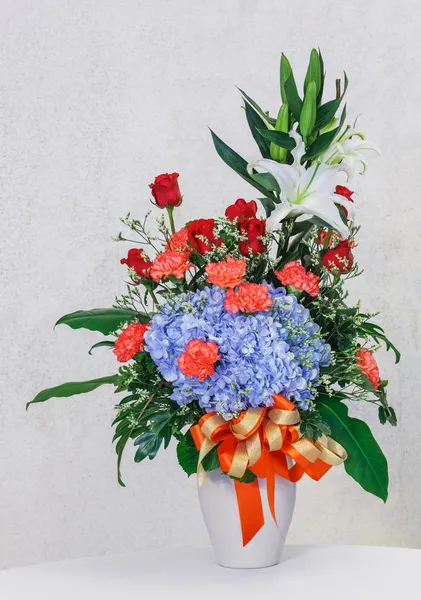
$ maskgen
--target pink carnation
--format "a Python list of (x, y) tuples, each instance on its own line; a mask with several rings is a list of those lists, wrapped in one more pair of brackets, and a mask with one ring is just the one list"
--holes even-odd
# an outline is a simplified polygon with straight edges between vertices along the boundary
[(269, 310), (273, 303), (268, 293), (268, 286), (251, 283), (244, 283), (239, 285), (237, 290), (229, 289), (226, 293), (226, 297), (224, 303), (224, 308), (232, 313), (236, 313), (239, 311), (246, 313), (253, 313), (259, 311), (269, 311)]
[(199, 381), (203, 381), (205, 378), (214, 374), (214, 364), (220, 357), (217, 344), (214, 342), (204, 342), (198, 339), (190, 340), (187, 345), (184, 353), (182, 353), (178, 359), (178, 365), (183, 374), (189, 377), (197, 376)]
[(303, 290), (313, 297), (317, 296), (320, 291), (319, 286), (319, 276), (311, 272), (307, 272), (299, 261), (291, 261), (285, 265), (281, 271), (275, 271), (275, 275), (280, 282), (285, 286), (291, 286), (297, 290)]
[(158, 282), (171, 276), (172, 275), (177, 278), (180, 279), (184, 277), (184, 273), (192, 267), (192, 264), (188, 262), (190, 256), (189, 252), (178, 252), (173, 250), (169, 250), (160, 254), (158, 254), (151, 268), (150, 273), (152, 279)]
[(209, 263), (206, 267), (206, 272), (208, 277), (207, 282), (222, 288), (233, 288), (241, 284), (246, 271), (246, 263), (244, 259), (235, 260), (230, 256), (228, 256), (227, 260), (214, 263)]

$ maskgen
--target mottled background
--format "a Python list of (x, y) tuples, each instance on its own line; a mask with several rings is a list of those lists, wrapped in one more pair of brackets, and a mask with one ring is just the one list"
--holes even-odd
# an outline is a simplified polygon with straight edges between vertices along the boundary
[(2, 0), (0, 15), (1, 338), (0, 471), (0, 566), (4, 567), (42, 561), (133, 550), (152, 545), (198, 545), (208, 543), (196, 496), (194, 479), (187, 480), (176, 464), (174, 445), (153, 462), (134, 465), (130, 448), (124, 466), (127, 489), (118, 487), (110, 426), (115, 400), (110, 386), (73, 399), (58, 399), (25, 413), (24, 405), (39, 389), (68, 380), (81, 380), (116, 372), (113, 356), (103, 349), (88, 357), (87, 350), (100, 334), (52, 327), (59, 316), (77, 309), (108, 306), (122, 289), (123, 267), (118, 263), (126, 248), (110, 240), (120, 230), (118, 217), (128, 211), (141, 216), (149, 206), (148, 184), (160, 171), (178, 171), (185, 202), (175, 217), (179, 224), (190, 218), (215, 215), (238, 197), (254, 198), (254, 191), (223, 164), (213, 150), (208, 125), (250, 160), (257, 152), (247, 129), (236, 84), (273, 111), (278, 107), (278, 61), (281, 50), (288, 54), (298, 75), (304, 75), (310, 48), (319, 45), (323, 49), (332, 95), (335, 77), (345, 68), (351, 81), (347, 103), (360, 126), (384, 150), (381, 159), (373, 157), (367, 177), (359, 183), (358, 210), (362, 228), (356, 253), (366, 272), (352, 284), (351, 297), (361, 298), (365, 309), (382, 311), (378, 319), (403, 352), (402, 364), (395, 368), (392, 355), (379, 354), (382, 377), (390, 380), (390, 398), (400, 418), (399, 429), (379, 425), (374, 408), (353, 406), (352, 414), (364, 414), (389, 458), (391, 480), (390, 498), (386, 506), (360, 489), (339, 467), (317, 484), (302, 480), (289, 541), (297, 543), (334, 543), (421, 546), (420, 405), (419, 295), (421, 290), (419, 262), (420, 197), (419, 192), (421, 105), (419, 24), (421, 4), (415, 0), (329, 1), (147, 0)]

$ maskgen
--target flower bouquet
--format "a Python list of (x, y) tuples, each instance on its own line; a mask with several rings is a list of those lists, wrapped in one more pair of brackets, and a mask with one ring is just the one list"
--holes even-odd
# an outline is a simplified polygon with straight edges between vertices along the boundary
[(208, 216), (176, 226), (177, 208), (182, 202), (177, 173), (159, 175), (150, 186), (155, 206), (163, 211), (151, 227), (147, 217), (139, 220), (129, 214), (121, 220), (131, 235), (120, 233), (116, 241), (136, 243), (120, 261), (128, 268), (127, 290), (110, 308), (79, 311), (64, 316), (56, 323), (95, 331), (110, 337), (91, 346), (111, 348), (121, 365), (116, 374), (84, 382), (63, 384), (40, 392), (29, 404), (91, 391), (107, 383), (125, 395), (117, 405), (114, 422), (119, 484), (124, 485), (120, 470), (122, 455), (128, 442), (134, 441), (136, 462), (154, 458), (161, 447), (167, 448), (174, 437), (179, 464), (189, 476), (197, 472), (200, 502), (219, 563), (227, 566), (246, 567), (266, 566), (278, 562), (293, 512), (296, 482), (304, 475), (318, 481), (334, 466), (344, 464), (346, 472), (367, 491), (386, 501), (388, 490), (387, 461), (366, 423), (348, 415), (348, 401), (364, 401), (377, 408), (380, 422), (396, 425), (396, 416), (386, 397), (387, 381), (381, 379), (373, 353), (381, 343), (400, 355), (370, 314), (347, 302), (346, 282), (361, 273), (354, 258), (357, 232), (352, 181), (366, 170), (366, 151), (377, 151), (360, 132), (347, 125), (343, 100), (349, 80), (336, 80), (336, 97), (323, 102), (325, 75), (321, 52), (312, 49), (301, 95), (288, 59), (282, 54), (280, 68), (281, 108), (273, 117), (242, 91), (246, 121), (262, 157), (248, 162), (212, 133), (215, 149), (223, 161), (258, 191), (261, 210), (255, 200), (238, 199), (226, 208), (224, 216)]

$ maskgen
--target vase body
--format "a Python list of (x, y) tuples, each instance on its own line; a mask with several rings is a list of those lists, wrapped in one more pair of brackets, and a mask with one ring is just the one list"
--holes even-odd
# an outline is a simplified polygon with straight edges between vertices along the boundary
[(277, 525), (274, 521), (268, 503), (265, 479), (259, 479), (259, 485), (264, 517), (264, 525), (247, 545), (243, 547), (240, 518), (235, 489), (233, 480), (218, 470), (207, 472), (207, 477), (198, 490), (200, 503), (205, 522), (212, 543), (217, 563), (224, 567), (250, 569), (268, 567), (279, 563), (291, 521), (295, 505), (296, 485), (278, 476), (275, 479), (275, 509), (277, 520)]

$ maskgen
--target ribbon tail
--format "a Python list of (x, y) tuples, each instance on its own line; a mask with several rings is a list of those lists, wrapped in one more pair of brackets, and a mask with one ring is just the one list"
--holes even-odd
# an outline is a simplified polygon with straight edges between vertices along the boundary
[(258, 479), (250, 483), (241, 483), (237, 481), (234, 482), (241, 525), (243, 546), (247, 545), (264, 525), (264, 517), (262, 504)]
[(275, 473), (273, 461), (269, 459), (267, 467), (267, 473), (266, 482), (268, 503), (273, 519), (276, 525), (278, 525), (277, 522), (275, 508)]

